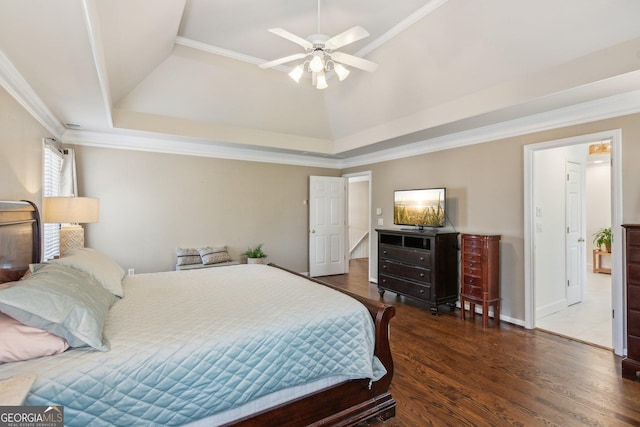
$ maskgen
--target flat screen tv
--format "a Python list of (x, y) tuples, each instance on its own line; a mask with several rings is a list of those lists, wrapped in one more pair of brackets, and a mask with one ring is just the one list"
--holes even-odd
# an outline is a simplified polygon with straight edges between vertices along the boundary
[(436, 227), (444, 227), (446, 220), (445, 210), (446, 188), (429, 188), (427, 189), (401, 190), (394, 191), (394, 224), (402, 226), (412, 226), (420, 229)]

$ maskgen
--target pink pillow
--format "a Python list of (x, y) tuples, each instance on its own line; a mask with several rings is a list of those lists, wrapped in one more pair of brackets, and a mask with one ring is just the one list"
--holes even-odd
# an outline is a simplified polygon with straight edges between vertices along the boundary
[(64, 339), (41, 329), (27, 326), (8, 316), (0, 312), (0, 362), (9, 362), (33, 359), (34, 358), (56, 354), (65, 351), (69, 346), (68, 342)]

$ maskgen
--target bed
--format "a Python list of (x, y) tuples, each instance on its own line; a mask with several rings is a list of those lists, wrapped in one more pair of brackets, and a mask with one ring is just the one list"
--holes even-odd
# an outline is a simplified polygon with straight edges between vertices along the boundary
[[(221, 425), (254, 426), (354, 425), (370, 418), (388, 419), (395, 415), (395, 403), (388, 390), (394, 372), (388, 338), (389, 322), (395, 313), (392, 306), (357, 296), (275, 266), (240, 265), (217, 268), (124, 276), (117, 265), (98, 252), (86, 249), (51, 263), (41, 264), (38, 209), (29, 202), (0, 202), (0, 284), (0, 311), (25, 324), (52, 332), (70, 346), (67, 350), (29, 360), (0, 363), (0, 380), (25, 374), (37, 377), (26, 399), (28, 405), (63, 405), (66, 425)], [(102, 314), (104, 321), (87, 321), (87, 313), (72, 312), (66, 317), (80, 319), (80, 326), (68, 327), (66, 318), (52, 326), (48, 314), (34, 313), (14, 300), (36, 300), (26, 291), (49, 292), (51, 279), (61, 275), (78, 286), (71, 291), (73, 299), (88, 293), (85, 311)], [(31, 276), (17, 283), (29, 271)], [(39, 305), (59, 305), (58, 301)]]

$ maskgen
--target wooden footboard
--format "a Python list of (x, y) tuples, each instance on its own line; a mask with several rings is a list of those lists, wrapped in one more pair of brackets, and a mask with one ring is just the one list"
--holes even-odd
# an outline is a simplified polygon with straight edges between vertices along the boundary
[(344, 293), (356, 299), (366, 306), (371, 314), (375, 325), (375, 354), (385, 366), (387, 373), (383, 378), (370, 384), (369, 380), (352, 380), (314, 393), (244, 419), (228, 424), (230, 426), (259, 426), (272, 425), (296, 427), (301, 426), (351, 426), (374, 417), (386, 420), (394, 416), (396, 404), (388, 390), (393, 376), (393, 362), (389, 342), (389, 321), (395, 314), (394, 307), (350, 292), (277, 266), (271, 265)]

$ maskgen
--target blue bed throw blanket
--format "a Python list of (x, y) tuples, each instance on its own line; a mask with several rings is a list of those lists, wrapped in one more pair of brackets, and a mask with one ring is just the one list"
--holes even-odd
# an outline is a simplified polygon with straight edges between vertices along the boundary
[(0, 378), (24, 374), (35, 374), (38, 378), (26, 400), (27, 405), (64, 405), (66, 426), (135, 425), (181, 425), (240, 405), (275, 391), (336, 375), (377, 380), (387, 372), (374, 354), (374, 326), (368, 310), (357, 301), (341, 293), (276, 268), (262, 265), (239, 265), (218, 268), (127, 276), (123, 282), (125, 296), (112, 306), (104, 332), (111, 345), (111, 351), (105, 353), (86, 348), (71, 349), (59, 355), (22, 362), (0, 364)]

